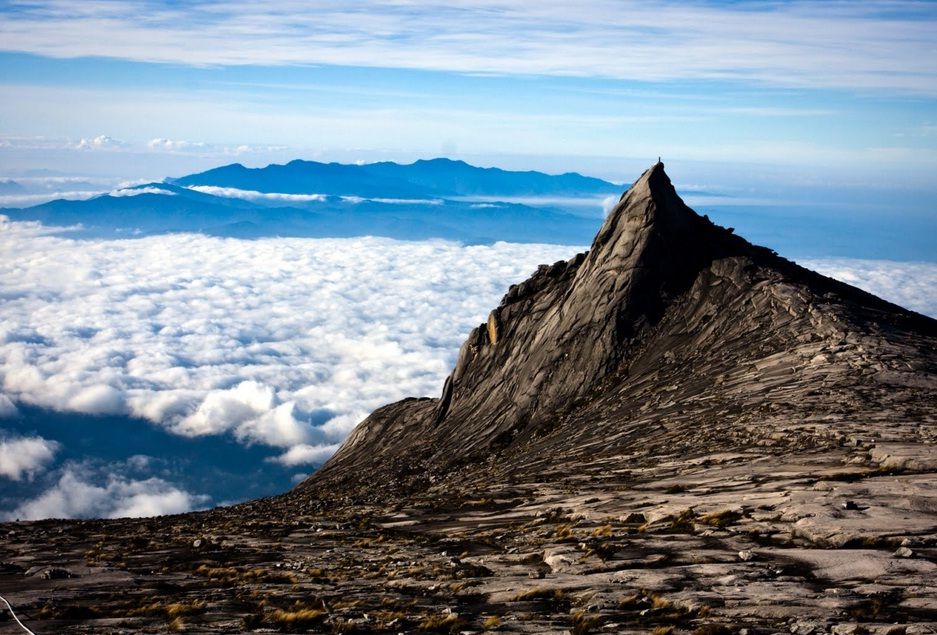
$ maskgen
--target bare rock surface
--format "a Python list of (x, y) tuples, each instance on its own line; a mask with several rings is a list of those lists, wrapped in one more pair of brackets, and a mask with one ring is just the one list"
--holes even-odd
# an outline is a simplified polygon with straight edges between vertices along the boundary
[[(937, 323), (799, 267), (714, 225), (685, 206), (657, 163), (626, 192), (586, 254), (542, 269), (509, 291), (499, 307), (469, 337), (439, 399), (409, 399), (380, 409), (365, 419), (325, 468), (284, 496), (204, 512), (141, 520), (13, 522), (0, 526), (0, 591), (36, 633), (445, 632), (590, 633), (937, 633)], [(0, 633), (19, 633), (15, 623), (0, 616)]]

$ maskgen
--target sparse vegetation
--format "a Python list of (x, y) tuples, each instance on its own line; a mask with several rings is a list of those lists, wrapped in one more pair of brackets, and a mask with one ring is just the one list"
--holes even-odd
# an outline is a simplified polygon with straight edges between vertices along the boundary
[(295, 610), (285, 610), (279, 609), (274, 611), (268, 616), (267, 620), (273, 624), (281, 628), (298, 629), (307, 629), (321, 623), (327, 615), (326, 611), (322, 609), (312, 608), (302, 608)]
[(594, 537), (609, 537), (613, 535), (613, 529), (612, 525), (608, 524), (607, 525), (601, 526), (594, 529), (591, 534)]
[(743, 517), (742, 513), (732, 510), (724, 510), (722, 511), (710, 513), (696, 519), (696, 522), (710, 526), (719, 528), (723, 528), (733, 524), (738, 520)]
[(501, 620), (497, 615), (493, 615), (486, 618), (483, 623), (484, 630), (497, 630), (501, 625)]
[(270, 571), (258, 568), (211, 567), (202, 563), (195, 572), (210, 579), (230, 584), (237, 583), (246, 583), (254, 581), (263, 581), (275, 584), (295, 584), (299, 581), (294, 573), (286, 571)]
[(573, 626), (572, 631), (573, 635), (586, 635), (595, 631), (601, 624), (601, 618), (597, 615), (589, 614), (582, 611), (576, 611), (573, 615)]
[(185, 616), (200, 613), (205, 610), (207, 605), (205, 601), (200, 600), (196, 600), (191, 602), (176, 602), (168, 603), (156, 602), (128, 610), (126, 615), (133, 616), (143, 616), (162, 615), (171, 620)]
[(693, 635), (730, 635), (733, 631), (729, 628), (720, 624), (705, 624), (700, 626), (693, 631)]
[(562, 589), (536, 588), (531, 590), (518, 594), (511, 601), (522, 601), (545, 600), (557, 602), (568, 601), (568, 595)]
[(430, 615), (423, 619), (419, 626), (419, 630), (431, 632), (456, 632), (464, 625), (464, 621), (455, 613), (448, 614)]
[(694, 523), (697, 518), (696, 514), (692, 508), (688, 508), (675, 517), (671, 522), (670, 528), (675, 531), (686, 532), (692, 532), (694, 528)]
[(573, 537), (572, 525), (566, 524), (557, 527), (553, 535), (554, 538), (559, 540), (566, 539)]

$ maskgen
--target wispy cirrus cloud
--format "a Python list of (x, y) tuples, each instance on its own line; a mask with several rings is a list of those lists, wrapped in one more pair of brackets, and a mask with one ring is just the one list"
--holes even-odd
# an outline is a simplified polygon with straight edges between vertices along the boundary
[(925, 2), (832, 3), (815, 1), (780, 3), (639, 2), (635, 1), (591, 0), (573, 5), (555, 0), (532, 3), (519, 0), (474, 0), (458, 3), (344, 3), (276, 1), (264, 3), (215, 1), (184, 5), (148, 0), (130, 0), (102, 3), (77, 3), (61, 0), (6, 4), (0, 23), (0, 38), (4, 49), (57, 57), (97, 56), (192, 65), (281, 65), (332, 64), (483, 73), (586, 76), (641, 80), (747, 80), (774, 85), (897, 90), (934, 94), (937, 90), (937, 58), (933, 54), (933, 34), (937, 24), (937, 9)]

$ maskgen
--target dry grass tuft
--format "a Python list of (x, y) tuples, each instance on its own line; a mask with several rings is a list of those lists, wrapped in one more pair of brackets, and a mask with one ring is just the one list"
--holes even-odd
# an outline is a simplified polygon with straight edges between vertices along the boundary
[(720, 528), (726, 527), (734, 523), (742, 517), (741, 513), (731, 510), (725, 510), (708, 514), (697, 519), (696, 522), (710, 526)]
[(327, 614), (325, 610), (312, 608), (302, 608), (295, 610), (286, 610), (278, 609), (272, 612), (268, 618), (270, 622), (275, 624), (282, 628), (308, 628), (323, 622)]
[(586, 635), (595, 631), (601, 624), (601, 618), (597, 615), (588, 614), (582, 611), (576, 611), (573, 615), (573, 624), (572, 635)]
[(592, 532), (592, 537), (609, 537), (613, 535), (613, 530), (612, 525), (608, 524), (603, 526), (595, 528)]
[(501, 620), (498, 616), (492, 615), (485, 619), (483, 623), (484, 630), (497, 630), (501, 625)]
[(448, 632), (452, 633), (457, 632), (464, 626), (464, 621), (456, 614), (429, 615), (419, 624), (419, 630), (433, 632)]
[(527, 601), (542, 600), (556, 602), (564, 602), (569, 601), (568, 594), (561, 589), (540, 588), (537, 588), (518, 594), (512, 598), (512, 601)]
[(554, 539), (565, 539), (573, 537), (572, 525), (565, 524), (560, 526), (555, 530), (554, 535)]

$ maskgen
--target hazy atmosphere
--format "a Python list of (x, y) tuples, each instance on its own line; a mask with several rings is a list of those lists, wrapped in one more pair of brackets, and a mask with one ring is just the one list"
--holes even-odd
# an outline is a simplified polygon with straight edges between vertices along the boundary
[(510, 288), (537, 269), (584, 251), (618, 196), (659, 157), (690, 207), (785, 257), (925, 315), (937, 315), (937, 6), (928, 2), (512, 2), (413, 3), (225, 2), (75, 1), (0, 1), (0, 519), (143, 516), (186, 511), (284, 492), (323, 464), (360, 420), (377, 407), (407, 396), (438, 396), (465, 339)]

